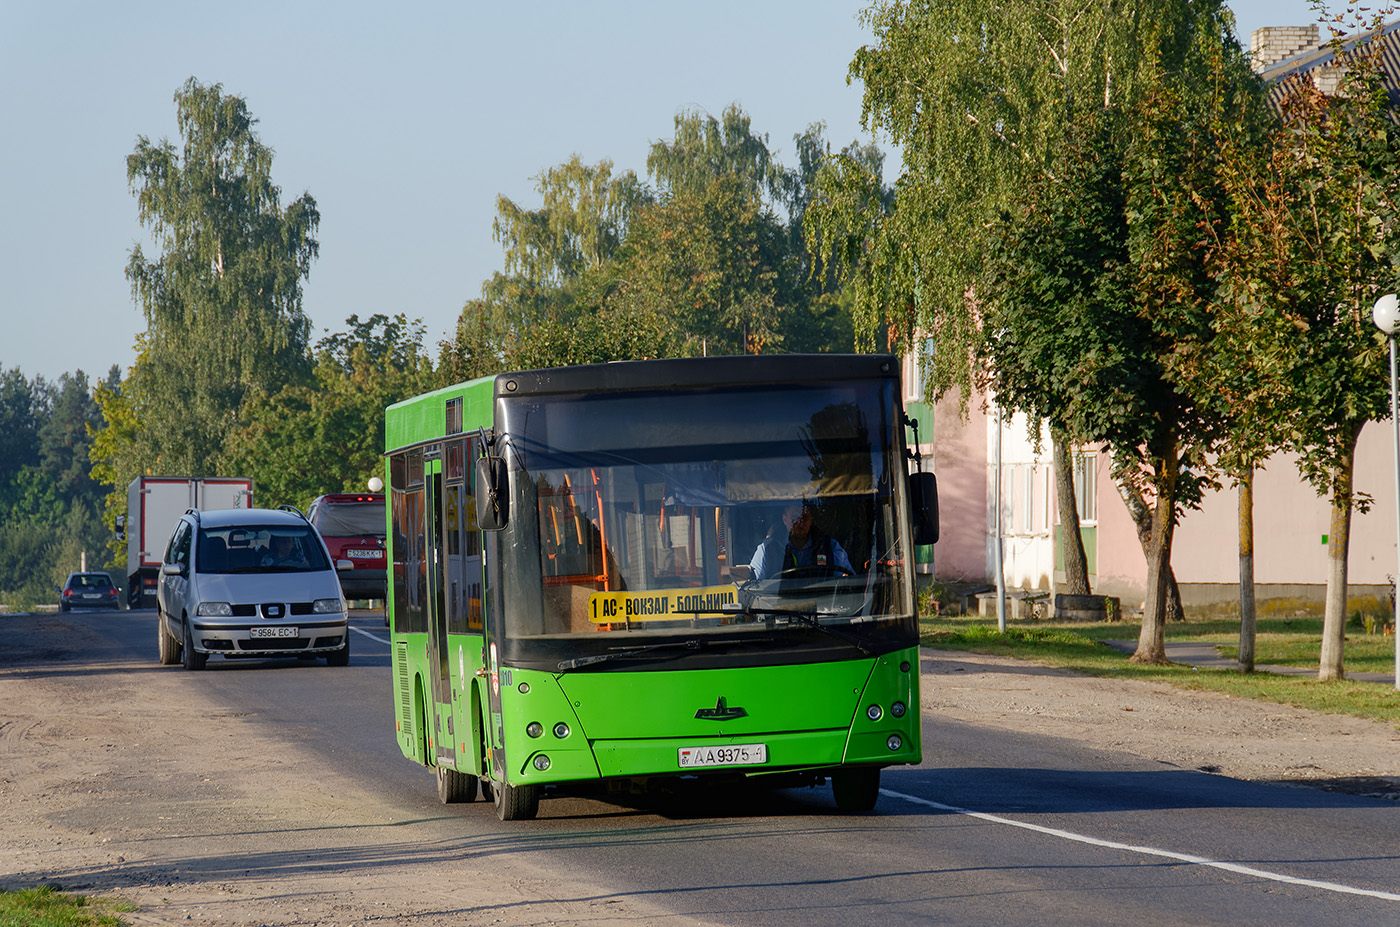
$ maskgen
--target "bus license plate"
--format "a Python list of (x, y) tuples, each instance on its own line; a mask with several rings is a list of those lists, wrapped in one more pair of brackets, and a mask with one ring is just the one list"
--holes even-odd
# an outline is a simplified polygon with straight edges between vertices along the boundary
[(679, 767), (684, 768), (692, 768), (766, 764), (767, 760), (767, 749), (765, 744), (744, 744), (740, 745), (689, 747), (678, 748)]
[(250, 638), (293, 638), (297, 637), (299, 633), (298, 628), (292, 627), (256, 627), (250, 629)]
[(352, 549), (346, 551), (347, 556), (369, 559), (382, 559), (384, 556), (384, 551), (376, 549)]

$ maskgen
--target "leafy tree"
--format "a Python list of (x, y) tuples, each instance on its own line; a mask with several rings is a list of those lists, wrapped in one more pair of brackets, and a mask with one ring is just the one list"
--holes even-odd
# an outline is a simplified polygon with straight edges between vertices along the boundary
[[(320, 219), (314, 199), (307, 193), (282, 207), (280, 188), (270, 179), (273, 154), (254, 133), (256, 121), (242, 98), (224, 93), (220, 84), (205, 86), (191, 78), (175, 95), (181, 146), (140, 136), (126, 168), (142, 222), (153, 234), (159, 254), (149, 260), (139, 245), (132, 250), (126, 272), (147, 324), (134, 369), (123, 385), (122, 399), (131, 405), (141, 426), (127, 436), (135, 443), (125, 456), (115, 487), (144, 469), (197, 474), (221, 471), (225, 436), (237, 425), (242, 398), (250, 389), (270, 393), (305, 376), (309, 324), (301, 308), (302, 283), (319, 248), (313, 236)], [(116, 450), (103, 445), (99, 453), (110, 456)]]
[(26, 378), (18, 366), (0, 373), (0, 486), (8, 482), (21, 469), (38, 463), (39, 446), (36, 383)]
[[(1255, 412), (1270, 434), (1283, 433), (1288, 448), (1298, 454), (1301, 474), (1331, 499), (1327, 588), (1319, 678), (1342, 678), (1350, 519), (1354, 508), (1366, 509), (1370, 501), (1356, 493), (1353, 478), (1356, 442), (1365, 421), (1386, 417), (1388, 404), (1385, 339), (1370, 322), (1374, 298), (1396, 286), (1395, 254), (1400, 253), (1400, 178), (1394, 167), (1400, 154), (1400, 138), (1372, 47), (1353, 55), (1338, 54), (1337, 63), (1312, 78), (1296, 79), (1285, 88), (1279, 126), (1263, 155), (1232, 150), (1230, 185), (1234, 213), (1231, 233), (1222, 249), (1222, 268), (1236, 298), (1221, 327), (1234, 335), (1234, 363), (1251, 372), (1250, 388), (1268, 399)], [(1337, 93), (1325, 93), (1319, 83), (1335, 86)]]
[(756, 353), (782, 345), (778, 281), (787, 252), (785, 231), (741, 176), (723, 175), (702, 187), (680, 189), (641, 216), (618, 262), (617, 275), (624, 280), (609, 300), (609, 311), (652, 328), (670, 327), (661, 349), (670, 356), (733, 353)]
[[(102, 418), (85, 373), (80, 370), (73, 374), (63, 374), (54, 386), (52, 399), (47, 417), (38, 432), (40, 443), (40, 469), (45, 478), (53, 481), (59, 494), (70, 503), (81, 499), (92, 507), (100, 503), (101, 491), (98, 483), (92, 479), (89, 455), (92, 442), (92, 432), (101, 428)], [(115, 366), (108, 377), (120, 376)]]
[(673, 196), (683, 192), (702, 193), (721, 177), (737, 181), (748, 195), (760, 200), (765, 194), (780, 198), (787, 186), (783, 172), (773, 159), (766, 136), (752, 133), (750, 117), (736, 104), (730, 104), (718, 120), (695, 110), (678, 112), (674, 121), (674, 138), (669, 142), (663, 140), (653, 143), (647, 162), (648, 172), (657, 182), (663, 196)]
[(556, 285), (579, 278), (583, 273), (601, 268), (619, 247), (636, 213), (652, 201), (652, 193), (630, 170), (613, 177), (611, 161), (606, 159), (593, 166), (585, 165), (576, 153), (566, 163), (546, 170), (534, 179), (543, 204), (536, 210), (526, 210), (504, 196), (498, 197), (494, 234), (505, 250), (505, 273), (533, 286)]
[(54, 589), (68, 574), (81, 568), (86, 553), (88, 569), (111, 569), (112, 555), (105, 552), (109, 533), (95, 513), (101, 502), (101, 489), (89, 476), (88, 451), (90, 430), (103, 424), (88, 390), (88, 378), (82, 371), (62, 375), (57, 382), (46, 382), (41, 376), (28, 381), (15, 369), (0, 380), (0, 408), (14, 429), (6, 436), (12, 449), (18, 444), (27, 450), (23, 458), (9, 457), (13, 468), (0, 477), (0, 602), (22, 609), (54, 600)]
[[(729, 107), (720, 121), (691, 111), (677, 116), (674, 140), (654, 143), (648, 163), (660, 191), (659, 197), (628, 172), (614, 178), (609, 160), (590, 167), (575, 158), (536, 177), (542, 205), (531, 210), (500, 197), (495, 232), (506, 251), (505, 269), (484, 284), (481, 298), (465, 305), (454, 336), (440, 347), (439, 376), (462, 380), (504, 369), (597, 362), (620, 359), (782, 349), (812, 351), (850, 348), (854, 341), (849, 306), (831, 281), (811, 274), (798, 225), (784, 224), (773, 203), (801, 211), (810, 200), (815, 165), (826, 156), (820, 125), (797, 137), (804, 167), (785, 172), (737, 105)], [(878, 153), (871, 149), (856, 154), (878, 164)]]
[[(1172, 530), (1180, 507), (1199, 495), (1216, 423), (1179, 387), (1179, 354), (1209, 335), (1210, 281), (1188, 231), (1214, 208), (1183, 195), (1171, 172), (1197, 170), (1192, 158), (1210, 159), (1212, 141), (1200, 117), (1233, 105), (1247, 70), (1233, 69), (1237, 82), (1220, 88), (1210, 65), (1223, 56), (1244, 63), (1220, 4), (1163, 0), (1129, 10), (1108, 2), (1000, 5), (978, 0), (876, 4), (865, 14), (878, 42), (858, 52), (850, 70), (866, 84), (864, 118), (890, 131), (905, 160), (892, 208), (880, 201), (863, 173), (843, 162), (827, 176), (822, 206), (810, 220), (825, 256), (858, 284), (857, 325), (893, 332), (902, 347), (916, 334), (935, 339), (928, 384), (935, 396), (957, 387), (969, 396), (981, 357), (981, 313), (1004, 308), (990, 334), (992, 375), (999, 399), (1049, 420), (1077, 440), (1109, 440), (1124, 498), (1142, 503), (1141, 531), (1148, 568), (1147, 606), (1135, 661), (1163, 662)], [(1065, 410), (1063, 383), (1036, 399), (1045, 377), (1022, 363), (1002, 373), (999, 349), (1046, 350), (1094, 398)], [(983, 276), (984, 255), (1003, 248), (1003, 269), (1024, 256), (1036, 268), (1019, 277)], [(1015, 229), (1021, 221), (1051, 226), (1065, 241), (1043, 242)], [(1076, 149), (1104, 161), (1076, 178)], [(1106, 312), (1118, 327), (1098, 333), (1087, 320)], [(1048, 339), (1038, 343), (1022, 327), (1038, 328)], [(1079, 262), (1062, 270), (1060, 257)], [(1095, 227), (1097, 212), (1111, 225)]]
[(432, 363), (423, 351), (421, 323), (410, 323), (401, 313), (391, 318), (378, 313), (363, 321), (353, 315), (346, 321), (350, 331), (331, 335), (318, 342), (311, 383), (287, 385), (273, 395), (251, 394), (245, 404), (242, 426), (229, 437), (226, 456), (231, 468), (254, 479), (262, 505), (293, 504), (303, 508), (322, 493), (364, 491), (367, 480), (382, 471), (385, 407), (436, 386)]

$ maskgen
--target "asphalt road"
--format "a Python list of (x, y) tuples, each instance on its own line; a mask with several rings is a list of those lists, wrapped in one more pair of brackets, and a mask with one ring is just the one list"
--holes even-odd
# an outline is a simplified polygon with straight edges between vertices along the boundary
[[(705, 792), (680, 796), (545, 798), (538, 821), (502, 824), (486, 802), (443, 807), (428, 771), (400, 757), (394, 738), (387, 637), (379, 615), (355, 616), (351, 665), (345, 669), (212, 659), (197, 683), (231, 711), (244, 712), (289, 749), (309, 749), (420, 824), (413, 840), (445, 862), (470, 857), (478, 867), (494, 855), (527, 861), (539, 871), (597, 888), (587, 900), (632, 899), (671, 916), (664, 923), (738, 925), (952, 924), (1177, 925), (1375, 925), (1400, 923), (1400, 804), (1294, 787), (1251, 783), (1170, 767), (1126, 754), (1089, 750), (1077, 743), (925, 717), (925, 765), (885, 771), (882, 798), (873, 814), (838, 814), (827, 790)], [(112, 645), (103, 658), (153, 658), (152, 619), (124, 612), (120, 619), (92, 616)]]

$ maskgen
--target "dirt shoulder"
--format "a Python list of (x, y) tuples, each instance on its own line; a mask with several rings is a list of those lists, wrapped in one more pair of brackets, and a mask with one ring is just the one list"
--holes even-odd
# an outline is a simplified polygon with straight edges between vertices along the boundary
[(1393, 725), (1255, 701), (1211, 692), (1182, 690), (1160, 683), (1090, 677), (1002, 657), (925, 649), (923, 667), (922, 706), (925, 712), (966, 722), (1068, 738), (1102, 749), (1124, 751), (1165, 763), (1250, 780), (1290, 782), (1355, 793), (1400, 799), (1400, 729)]
[[(676, 923), (635, 895), (617, 896), (557, 868), (543, 871), (520, 852), (527, 842), (480, 807), (465, 811), (474, 821), (464, 828), (458, 810), (437, 815), (412, 814), (329, 767), (309, 751), (270, 737), (234, 706), (215, 704), (179, 672), (105, 653), (86, 623), (63, 616), (2, 616), (0, 631), (0, 886), (12, 888), (54, 881), (74, 891), (125, 896), (141, 908), (127, 919), (136, 924), (215, 923), (232, 925), (467, 924), (611, 924)], [(1247, 779), (1373, 783), (1400, 783), (1400, 735), (1393, 727), (1146, 683), (1095, 679), (1000, 658), (925, 650), (923, 709), (930, 714), (998, 728), (1067, 737), (1098, 747)], [(473, 887), (470, 892), (423, 890), (430, 885)]]

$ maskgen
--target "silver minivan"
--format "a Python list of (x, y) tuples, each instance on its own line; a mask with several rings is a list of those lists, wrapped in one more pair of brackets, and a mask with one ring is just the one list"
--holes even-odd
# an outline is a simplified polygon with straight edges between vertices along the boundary
[(351, 568), (349, 561), (333, 562), (317, 531), (295, 510), (243, 509), (204, 511), (190, 509), (178, 521), (164, 555), (157, 594), (159, 660), (163, 666), (181, 662), (187, 670), (202, 669), (211, 653), (231, 657), (324, 657), (331, 666), (346, 666), (349, 660), (347, 607), (335, 568)]

